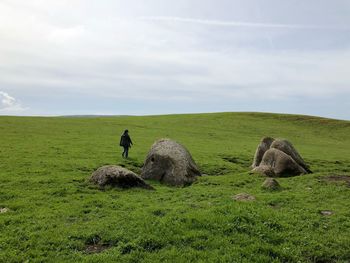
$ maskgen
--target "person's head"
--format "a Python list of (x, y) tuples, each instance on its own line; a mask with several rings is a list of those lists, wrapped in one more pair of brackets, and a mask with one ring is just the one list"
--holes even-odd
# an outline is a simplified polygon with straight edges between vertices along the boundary
[(124, 132), (124, 134), (127, 134), (128, 133), (128, 129), (127, 128)]

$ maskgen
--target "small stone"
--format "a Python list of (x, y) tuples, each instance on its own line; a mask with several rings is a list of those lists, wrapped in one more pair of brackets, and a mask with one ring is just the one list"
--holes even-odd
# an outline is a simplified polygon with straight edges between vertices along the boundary
[(9, 212), (9, 209), (5, 207), (1, 208), (0, 209), (0, 213), (5, 213)]
[(271, 191), (275, 190), (279, 190), (281, 187), (277, 180), (273, 178), (267, 178), (262, 185), (262, 188), (266, 190), (271, 190)]
[(238, 194), (232, 197), (234, 200), (239, 201), (253, 201), (257, 199), (253, 196), (249, 194), (245, 193), (241, 193), (239, 194)]
[(329, 216), (333, 214), (333, 212), (329, 210), (324, 210), (320, 211), (320, 214), (324, 216)]

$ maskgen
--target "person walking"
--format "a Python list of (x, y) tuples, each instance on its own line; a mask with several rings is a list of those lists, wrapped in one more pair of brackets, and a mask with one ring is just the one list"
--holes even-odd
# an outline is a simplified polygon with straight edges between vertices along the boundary
[(120, 139), (120, 147), (121, 145), (124, 149), (123, 154), (122, 152), (122, 157), (124, 158), (128, 158), (128, 154), (129, 148), (131, 148), (132, 143), (133, 144), (131, 139), (128, 133), (128, 130), (125, 130), (123, 134)]

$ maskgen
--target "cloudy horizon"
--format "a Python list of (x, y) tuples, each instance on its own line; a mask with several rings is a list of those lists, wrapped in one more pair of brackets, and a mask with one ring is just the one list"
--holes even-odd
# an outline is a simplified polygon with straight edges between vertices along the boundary
[(242, 1), (234, 0), (191, 0), (167, 1), (155, 0), (103, 1), (89, 2), (77, 0), (45, 1), (0, 0), (0, 115), (33, 115), (46, 116), (69, 115), (139, 115), (233, 111), (246, 112), (272, 112), (311, 115), (350, 120), (350, 33), (350, 2), (344, 0), (332, 1), (312, 0), (308, 1), (292, 0), (285, 2), (274, 0), (261, 1), (257, 0)]

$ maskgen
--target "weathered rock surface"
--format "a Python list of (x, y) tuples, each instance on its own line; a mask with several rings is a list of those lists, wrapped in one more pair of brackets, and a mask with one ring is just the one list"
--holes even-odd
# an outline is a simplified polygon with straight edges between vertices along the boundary
[(293, 160), (297, 163), (309, 173), (311, 173), (311, 172), (308, 165), (307, 165), (303, 159), (294, 147), (289, 141), (282, 139), (277, 139), (273, 141), (270, 148), (274, 148), (279, 150), (283, 152), (292, 157)]
[(108, 165), (99, 168), (91, 175), (90, 181), (102, 187), (108, 186), (108, 185), (121, 188), (127, 188), (138, 187), (146, 189), (155, 189), (149, 185), (141, 178), (133, 172), (127, 169), (120, 166), (112, 165)]
[(294, 161), (294, 159), (285, 153), (277, 149), (272, 148), (265, 152), (262, 161), (259, 166), (253, 169), (254, 172), (258, 172), (265, 175), (272, 177), (286, 177), (304, 174), (308, 173), (303, 169), (303, 168)]
[(261, 162), (264, 154), (270, 147), (274, 140), (273, 138), (269, 137), (265, 137), (261, 139), (260, 143), (257, 148), (254, 156), (254, 160), (252, 166), (252, 168), (258, 167)]
[(152, 146), (146, 158), (145, 163), (142, 169), (141, 177), (144, 179), (151, 179), (160, 181), (162, 183), (173, 186), (184, 186), (193, 183), (197, 177), (201, 175), (192, 157), (186, 148), (173, 140), (167, 139), (162, 139), (155, 142)]
[(281, 189), (281, 187), (277, 180), (273, 178), (266, 178), (266, 179), (262, 185), (262, 187), (263, 189), (273, 191)]
[(275, 139), (268, 137), (264, 137), (261, 141), (257, 149), (255, 154), (254, 159), (252, 166), (253, 168), (253, 172), (257, 172), (267, 176), (274, 177), (283, 177), (294, 176), (308, 173), (312, 173), (309, 167), (305, 162), (300, 155), (289, 141), (281, 139)]

